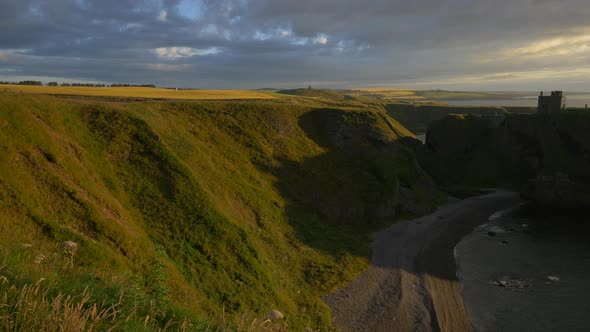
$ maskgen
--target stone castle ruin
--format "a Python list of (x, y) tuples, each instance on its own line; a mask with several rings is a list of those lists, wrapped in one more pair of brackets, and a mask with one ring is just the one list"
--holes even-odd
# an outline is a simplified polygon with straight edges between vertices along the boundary
[(562, 91), (552, 91), (550, 96), (544, 96), (542, 91), (540, 94), (538, 101), (538, 113), (554, 113), (559, 112), (565, 108), (565, 98)]

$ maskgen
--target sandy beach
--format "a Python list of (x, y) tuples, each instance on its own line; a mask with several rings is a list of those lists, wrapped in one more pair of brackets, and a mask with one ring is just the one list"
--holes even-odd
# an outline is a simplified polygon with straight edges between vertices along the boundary
[(348, 285), (324, 297), (324, 301), (331, 307), (336, 326), (343, 331), (472, 331), (474, 328), (467, 314), (461, 295), (461, 285), (457, 277), (454, 250), (456, 244), (465, 236), (471, 233), (475, 227), (485, 223), (494, 212), (519, 205), (520, 199), (518, 193), (506, 192), (497, 192), (490, 194), (454, 202), (446, 205), (430, 215), (418, 219), (400, 222), (377, 234), (372, 247), (373, 251), (371, 267)]

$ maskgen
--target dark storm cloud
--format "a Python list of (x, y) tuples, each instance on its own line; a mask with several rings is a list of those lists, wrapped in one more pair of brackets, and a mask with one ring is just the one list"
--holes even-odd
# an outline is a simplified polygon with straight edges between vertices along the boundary
[(0, 0), (0, 76), (59, 78), (124, 82), (152, 82), (162, 85), (227, 88), (231, 87), (286, 86), (310, 83), (333, 86), (408, 84), (422, 83), (435, 85), (480, 78), (484, 85), (534, 81), (536, 71), (589, 71), (590, 24), (590, 7), (585, 0), (552, 1), (548, 0), (434, 0), (412, 1), (384, 0), (361, 1), (355, 0), (151, 0), (142, 1), (130, 0)]

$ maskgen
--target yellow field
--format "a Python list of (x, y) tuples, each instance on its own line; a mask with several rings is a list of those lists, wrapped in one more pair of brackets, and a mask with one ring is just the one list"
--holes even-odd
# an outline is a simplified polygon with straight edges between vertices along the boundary
[(268, 94), (254, 91), (242, 90), (176, 90), (157, 88), (131, 87), (64, 87), (13, 85), (0, 85), (0, 93), (5, 92), (16, 92), (51, 95), (68, 95), (91, 96), (134, 98), (174, 99), (196, 100), (247, 99), (271, 99), (276, 98)]
[(424, 100), (425, 98), (416, 94), (414, 90), (403, 89), (391, 88), (357, 88), (351, 89), (359, 94), (357, 95), (376, 95), (380, 98), (386, 100), (410, 100), (415, 101)]
[(415, 91), (413, 90), (398, 88), (353, 88), (352, 90), (356, 91), (369, 92), (384, 92), (389, 93), (408, 94), (414, 94)]

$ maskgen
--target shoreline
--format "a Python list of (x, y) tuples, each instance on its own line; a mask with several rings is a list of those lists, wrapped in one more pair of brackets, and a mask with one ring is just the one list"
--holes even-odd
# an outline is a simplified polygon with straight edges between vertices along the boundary
[(461, 296), (461, 285), (456, 275), (454, 252), (456, 244), (466, 235), (470, 234), (475, 227), (488, 221), (489, 216), (496, 211), (517, 205), (521, 202), (518, 192), (497, 191), (493, 193), (446, 204), (433, 213), (417, 219), (400, 222), (376, 234), (372, 247), (373, 251), (370, 267), (349, 284), (323, 297), (324, 302), (331, 307), (334, 324), (343, 331), (473, 331), (473, 327), (463, 304)]

